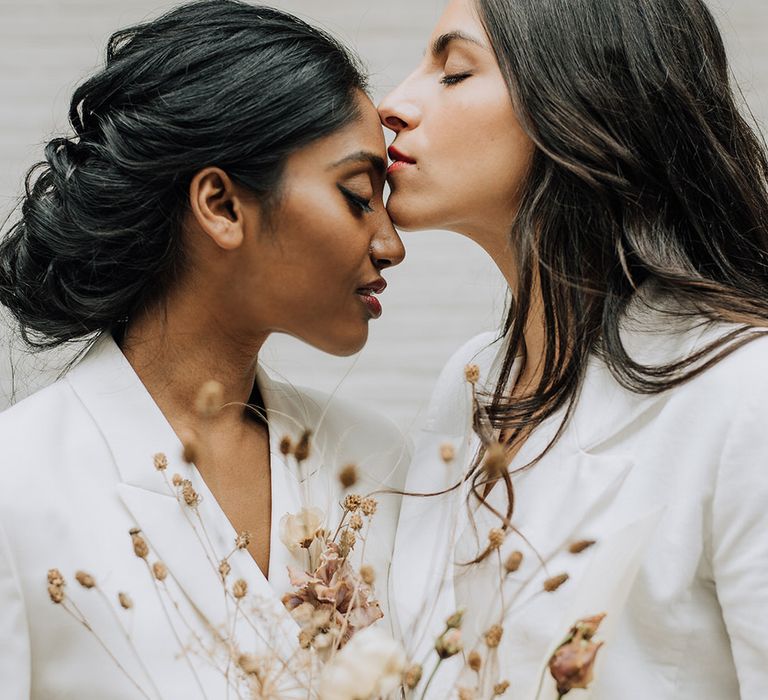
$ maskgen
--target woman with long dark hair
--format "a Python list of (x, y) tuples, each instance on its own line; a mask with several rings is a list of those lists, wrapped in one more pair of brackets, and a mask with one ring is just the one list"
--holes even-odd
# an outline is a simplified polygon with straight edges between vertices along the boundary
[[(761, 698), (768, 681), (768, 489), (765, 408), (768, 403), (768, 200), (765, 143), (739, 113), (719, 29), (703, 0), (453, 0), (435, 29), (423, 62), (379, 107), (383, 123), (397, 134), (391, 149), (389, 214), (404, 229), (443, 228), (471, 237), (494, 259), (509, 285), (511, 301), (503, 332), (474, 338), (457, 353), (441, 374), (406, 491), (437, 496), (405, 500), (393, 568), (404, 625), (426, 651), (455, 609), (465, 606), (465, 650), (475, 649), (488, 670), (461, 681), (489, 698), (496, 683), (510, 682), (507, 698), (558, 697), (553, 679), (542, 680), (548, 657), (577, 618), (606, 612), (592, 698)], [(570, 680), (585, 684), (589, 663), (585, 667)], [(430, 604), (412, 594), (422, 586)]]
[[(0, 415), (0, 695), (10, 698), (228, 697), (236, 677), (249, 679), (271, 697), (287, 697), (299, 687), (300, 664), (283, 665), (298, 652), (300, 625), (280, 602), (291, 588), (287, 567), (305, 571), (312, 543), (338, 521), (334, 516), (356, 470), (348, 466), (342, 484), (336, 473), (345, 464), (357, 465), (357, 489), (401, 488), (403, 439), (394, 427), (359, 408), (276, 380), (257, 364), (259, 351), (270, 333), (289, 333), (330, 354), (349, 355), (365, 345), (369, 322), (381, 314), (382, 271), (402, 261), (404, 250), (383, 206), (386, 153), (382, 129), (356, 60), (331, 37), (288, 14), (231, 0), (207, 0), (182, 6), (157, 19), (116, 33), (109, 41), (105, 66), (74, 91), (69, 115), (74, 134), (48, 143), (44, 162), (30, 172), (20, 215), (0, 244), (0, 301), (15, 317), (30, 346), (50, 347), (92, 339), (88, 352), (62, 379)], [(380, 575), (378, 599), (386, 613), (385, 580), (399, 504), (391, 499), (380, 502), (374, 527), (365, 536), (365, 558)], [(377, 605), (366, 608), (348, 624), (366, 624), (379, 616)], [(334, 626), (314, 621), (313, 635)], [(245, 583), (261, 608), (252, 610)], [(342, 546), (354, 547), (353, 530)]]

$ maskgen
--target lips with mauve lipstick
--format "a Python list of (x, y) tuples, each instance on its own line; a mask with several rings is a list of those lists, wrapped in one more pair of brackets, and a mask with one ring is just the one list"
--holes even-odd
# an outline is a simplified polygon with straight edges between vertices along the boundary
[(390, 146), (388, 150), (389, 157), (393, 161), (387, 171), (388, 175), (394, 172), (407, 168), (416, 164), (416, 160), (403, 153), (393, 146)]
[(366, 285), (357, 289), (356, 292), (360, 297), (372, 318), (377, 320), (382, 314), (382, 308), (380, 302), (374, 295), (380, 294), (386, 289), (387, 285), (386, 281), (382, 278), (379, 278)]

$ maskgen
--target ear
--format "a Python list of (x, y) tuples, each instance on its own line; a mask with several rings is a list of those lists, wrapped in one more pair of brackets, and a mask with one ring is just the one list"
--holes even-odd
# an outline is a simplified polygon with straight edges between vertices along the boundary
[(191, 181), (189, 193), (191, 211), (196, 221), (206, 235), (218, 246), (224, 250), (233, 250), (239, 248), (244, 241), (246, 224), (245, 220), (246, 212), (240, 191), (229, 176), (221, 168), (209, 167), (198, 172)]

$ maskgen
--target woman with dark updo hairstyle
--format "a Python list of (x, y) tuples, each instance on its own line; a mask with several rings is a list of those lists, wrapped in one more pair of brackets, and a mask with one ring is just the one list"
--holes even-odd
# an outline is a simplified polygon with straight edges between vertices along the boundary
[[(402, 261), (405, 252), (382, 203), (386, 158), (382, 129), (356, 60), (334, 39), (288, 14), (231, 0), (203, 0), (111, 36), (105, 66), (75, 90), (69, 114), (74, 134), (50, 141), (43, 161), (29, 173), (20, 215), (0, 244), (0, 300), (18, 322), (24, 340), (37, 349), (90, 340), (86, 355), (58, 381), (0, 415), (0, 695), (10, 698), (226, 697), (226, 676), (182, 647), (227, 621), (235, 600), (221, 591), (242, 577), (266, 607), (264, 621), (244, 633), (243, 648), (259, 650), (257, 639), (290, 655), (298, 643), (298, 625), (279, 602), (290, 586), (286, 567), (307, 567), (305, 541), (292, 541), (297, 513), (316, 530), (337, 523), (343, 492), (335, 471), (344, 464), (358, 464), (356, 490), (401, 489), (403, 440), (395, 428), (366, 410), (276, 381), (258, 365), (259, 350), (272, 332), (288, 333), (326, 352), (348, 356), (365, 345), (369, 322), (381, 314), (382, 271)], [(376, 590), (387, 624), (386, 577), (399, 501), (383, 498), (365, 546), (366, 561), (380, 574)], [(165, 564), (167, 598), (156, 596), (144, 559)], [(131, 645), (112, 615), (119, 598)], [(95, 634), (61, 608), (76, 604)], [(89, 589), (92, 576), (109, 602)], [(295, 686), (290, 669), (279, 681)], [(97, 638), (103, 641), (120, 665), (112, 662)], [(216, 568), (235, 548), (225, 571)], [(172, 606), (174, 631), (165, 621)]]

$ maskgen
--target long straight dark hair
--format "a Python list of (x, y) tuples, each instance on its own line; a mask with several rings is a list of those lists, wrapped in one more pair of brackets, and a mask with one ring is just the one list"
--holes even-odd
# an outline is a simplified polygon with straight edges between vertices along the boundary
[[(558, 411), (565, 412), (556, 441), (572, 413), (590, 355), (599, 354), (620, 384), (637, 393), (659, 393), (682, 384), (760, 334), (768, 323), (768, 166), (764, 141), (741, 115), (735, 99), (723, 42), (714, 18), (702, 0), (477, 0), (477, 7), (509, 89), (519, 120), (537, 147), (510, 237), (517, 266), (517, 282), (505, 327), (510, 339), (496, 388), (476, 404), (476, 427), (484, 418), (512, 444)], [(643, 365), (628, 354), (619, 335), (623, 316), (638, 287), (648, 281), (709, 321), (735, 323), (735, 329), (693, 354), (660, 366)], [(516, 355), (526, 364), (524, 330), (530, 319), (534, 288), (541, 291), (547, 333), (543, 373), (534, 392), (512, 398), (509, 382)], [(498, 513), (509, 527), (514, 498), (508, 473), (488, 475), (478, 462), (471, 473), (478, 498), (487, 479), (505, 479), (510, 498), (506, 514)]]

